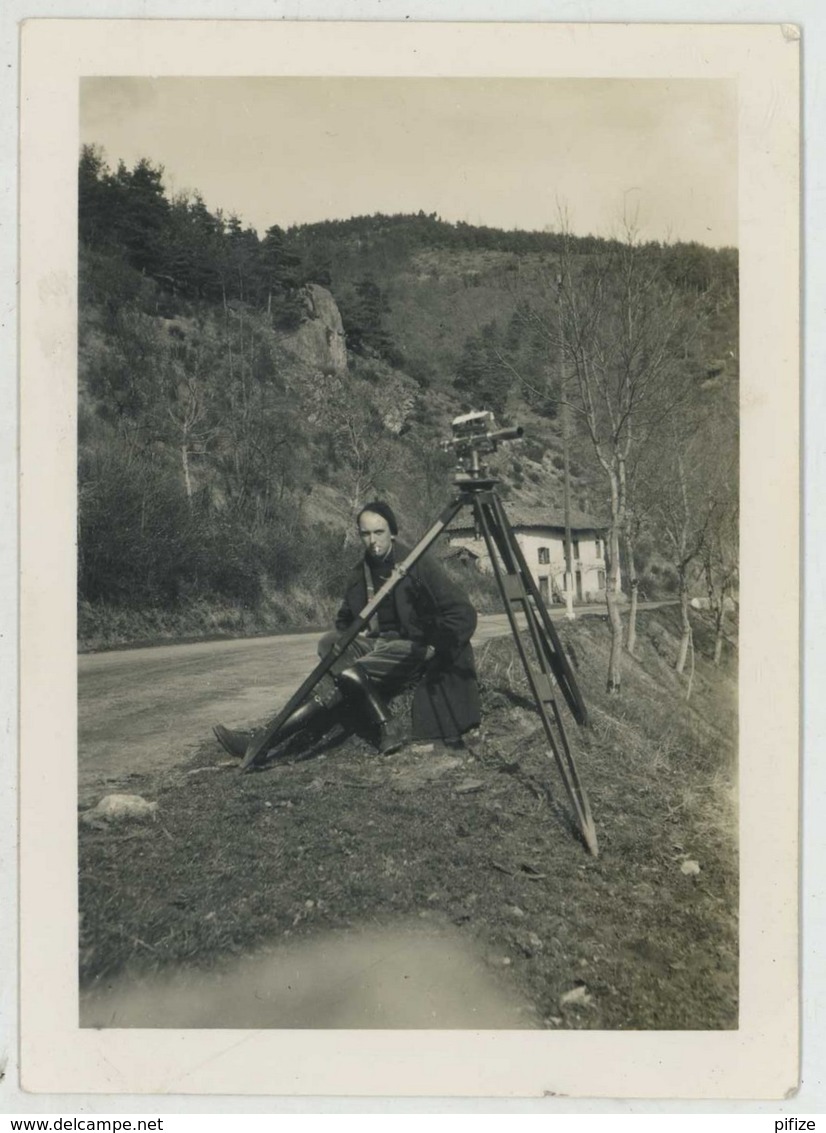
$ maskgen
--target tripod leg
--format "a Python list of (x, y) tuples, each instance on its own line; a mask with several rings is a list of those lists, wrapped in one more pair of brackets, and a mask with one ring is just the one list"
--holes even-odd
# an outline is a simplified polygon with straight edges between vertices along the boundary
[[(495, 510), (491, 493), (474, 497), (474, 509), (478, 525), (484, 537), (516, 645), (550, 746), (585, 844), (594, 857), (598, 855), (597, 837), (586, 793), (579, 779), (562, 720), (554, 697), (548, 647), (526, 589), (526, 581), (514, 549), (516, 542), (503, 511), (500, 517)], [(518, 603), (524, 612), (539, 671), (531, 664), (513, 606)], [(504, 572), (496, 554), (497, 550), (501, 556)]]
[[(521, 576), (527, 591), (533, 600), (533, 608), (541, 620), (543, 629), (543, 647), (554, 675), (572, 714), (579, 724), (584, 726), (588, 724), (588, 713), (573, 672), (556, 629), (516, 539), (509, 538), (509, 549), (515, 572)], [(499, 530), (510, 532), (509, 525), (502, 502), (495, 493), (491, 493), (491, 505)]]

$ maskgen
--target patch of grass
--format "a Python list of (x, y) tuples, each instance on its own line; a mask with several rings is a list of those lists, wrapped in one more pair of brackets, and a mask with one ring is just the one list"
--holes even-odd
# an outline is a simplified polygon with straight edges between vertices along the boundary
[[(189, 766), (131, 781), (129, 789), (158, 802), (157, 823), (100, 830), (80, 827), (81, 980), (90, 987), (119, 972), (144, 974), (180, 965), (208, 967), (290, 938), (299, 940), (327, 930), (419, 917), (451, 922), (472, 939), (495, 968), (529, 997), (545, 1026), (578, 1029), (720, 1029), (737, 1027), (737, 845), (734, 783), (736, 734), (733, 671), (718, 670), (698, 656), (691, 700), (685, 700), (686, 681), (670, 671), (655, 643), (677, 649), (671, 610), (641, 614), (638, 657), (625, 659), (622, 693), (611, 697), (604, 690), (609, 635), (604, 619), (584, 618), (560, 627), (594, 722), (587, 731), (568, 726), (580, 774), (590, 797), (600, 843), (600, 858), (590, 858), (572, 829), (568, 806), (510, 639), (493, 640), (478, 652), (484, 724), (460, 751), (411, 745), (388, 759), (377, 756), (366, 738), (355, 734), (304, 759), (299, 750), (247, 776), (208, 743)], [(562, 996), (583, 983), (588, 993), (583, 1003), (561, 1004)], [(683, 873), (685, 861), (697, 861), (700, 873)]]
[(173, 608), (147, 607), (133, 608), (102, 603), (81, 603), (78, 610), (78, 639), (81, 652), (147, 644), (240, 637), (327, 627), (332, 620), (336, 604), (332, 599), (319, 596), (307, 587), (294, 586), (285, 591), (270, 591), (254, 605), (214, 598), (201, 597), (179, 602)]
[[(265, 634), (329, 628), (340, 601), (309, 586), (296, 584), (285, 590), (270, 589), (254, 605), (205, 596), (179, 601), (173, 607), (151, 606), (132, 607), (113, 604), (81, 602), (78, 607), (78, 648), (84, 652), (160, 643), (242, 637)], [(459, 566), (448, 560), (444, 565), (449, 575), (463, 587), (478, 613), (501, 612), (501, 599), (493, 576), (483, 574), (474, 568)]]

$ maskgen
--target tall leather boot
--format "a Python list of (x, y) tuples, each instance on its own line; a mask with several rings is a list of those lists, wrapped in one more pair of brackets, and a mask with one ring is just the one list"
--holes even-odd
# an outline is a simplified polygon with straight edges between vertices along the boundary
[(246, 731), (231, 730), (218, 723), (213, 726), (213, 732), (217, 740), (228, 754), (237, 758), (243, 758), (253, 734), (252, 732)]
[(351, 693), (361, 697), (367, 706), (371, 718), (378, 728), (379, 732), (378, 751), (384, 755), (388, 755), (397, 751), (404, 745), (405, 739), (404, 723), (401, 719), (392, 717), (386, 704), (358, 665), (354, 665), (340, 673), (337, 679), (340, 688), (347, 694)]
[[(323, 690), (318, 692), (291, 714), (278, 731), (276, 742), (280, 743), (296, 733), (339, 705), (343, 700), (343, 693), (334, 687), (331, 691)], [(237, 758), (243, 758), (255, 733), (231, 730), (217, 723), (212, 727), (216, 738), (228, 754)]]

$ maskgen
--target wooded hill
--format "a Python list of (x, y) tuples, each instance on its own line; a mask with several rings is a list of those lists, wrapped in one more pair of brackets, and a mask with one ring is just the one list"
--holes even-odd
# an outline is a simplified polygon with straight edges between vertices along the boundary
[[(79, 168), (79, 597), (81, 642), (98, 644), (152, 637), (255, 630), (327, 621), (340, 591), (343, 571), (356, 555), (352, 542), (353, 512), (363, 500), (379, 494), (397, 506), (409, 540), (433, 521), (450, 494), (451, 459), (437, 447), (455, 414), (484, 407), (525, 426), (527, 438), (496, 458), (504, 496), (522, 504), (561, 506), (560, 407), (571, 410), (571, 465), (574, 506), (613, 522), (649, 593), (680, 586), (680, 556), (689, 555), (692, 585), (711, 570), (712, 517), (736, 512), (737, 380), (737, 253), (693, 244), (644, 244), (627, 232), (616, 242), (555, 232), (510, 232), (445, 222), (433, 214), (362, 217), (283, 229), (275, 224), (261, 237), (235, 217), (209, 211), (200, 196), (170, 196), (150, 159), (111, 170), (98, 149), (84, 147)], [(618, 518), (605, 461), (606, 436), (621, 444), (631, 424), (634, 442), (622, 458), (626, 495)], [(669, 536), (662, 517), (664, 481), (692, 506), (693, 518)], [(588, 374), (631, 399), (587, 416)], [(707, 471), (724, 451), (727, 473), (695, 483), (685, 468)]]

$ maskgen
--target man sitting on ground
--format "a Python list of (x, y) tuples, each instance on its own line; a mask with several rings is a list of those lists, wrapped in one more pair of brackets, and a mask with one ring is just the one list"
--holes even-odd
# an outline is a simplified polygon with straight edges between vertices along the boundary
[[(385, 697), (416, 681), (412, 707), (412, 738), (457, 743), (465, 732), (479, 724), (480, 715), (479, 696), (471, 641), (478, 617), (466, 594), (427, 553), (413, 565), (380, 604), (365, 631), (356, 637), (329, 669), (330, 679), (322, 678), (312, 697), (289, 717), (278, 733), (279, 742), (327, 714), (345, 699), (366, 708), (378, 732), (378, 751), (388, 755), (402, 747), (407, 736), (406, 722), (391, 715)], [(324, 635), (319, 643), (319, 655), (323, 657), (391, 575), (395, 565), (406, 558), (410, 549), (397, 542), (398, 524), (390, 505), (378, 499), (363, 506), (356, 519), (364, 556), (351, 571), (333, 631)], [(231, 755), (244, 756), (251, 736), (216, 725), (214, 731), (220, 743)]]

